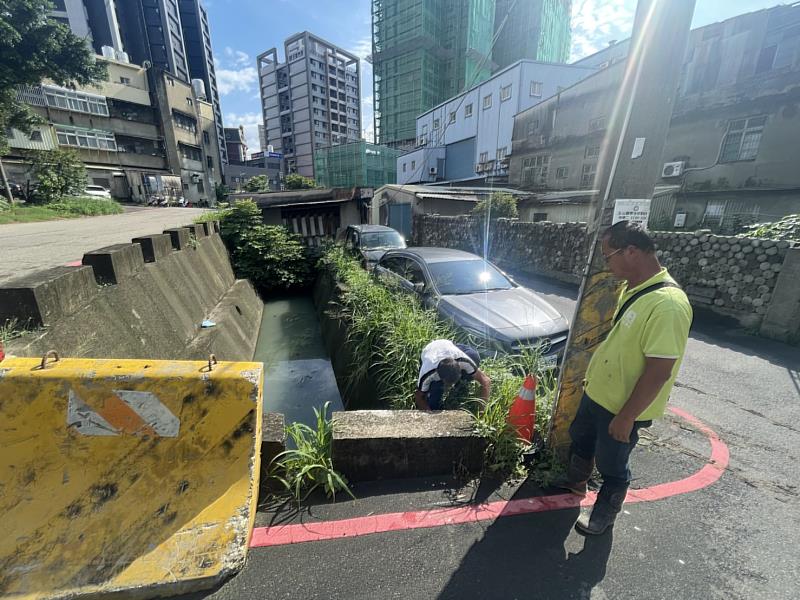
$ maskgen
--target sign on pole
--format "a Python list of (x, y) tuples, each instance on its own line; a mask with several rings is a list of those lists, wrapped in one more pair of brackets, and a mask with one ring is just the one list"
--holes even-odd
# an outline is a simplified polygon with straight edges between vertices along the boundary
[(646, 231), (650, 212), (651, 199), (617, 199), (615, 202), (612, 223), (613, 224), (623, 220), (638, 224)]

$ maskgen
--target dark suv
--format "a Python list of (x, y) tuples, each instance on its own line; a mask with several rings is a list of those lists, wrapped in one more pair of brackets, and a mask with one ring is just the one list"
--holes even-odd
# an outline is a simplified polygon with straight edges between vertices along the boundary
[(399, 232), (389, 227), (378, 225), (349, 225), (343, 235), (344, 246), (347, 251), (358, 258), (365, 269), (372, 270), (385, 252), (391, 249), (402, 249), (406, 247), (405, 240)]

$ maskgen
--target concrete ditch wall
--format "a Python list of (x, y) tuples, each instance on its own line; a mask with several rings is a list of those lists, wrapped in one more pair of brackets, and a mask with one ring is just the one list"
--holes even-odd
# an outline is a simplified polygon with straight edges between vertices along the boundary
[[(219, 360), (248, 361), (252, 359), (258, 334), (263, 305), (249, 281), (235, 279), (228, 255), (220, 236), (218, 222), (166, 230), (162, 233), (134, 239), (131, 244), (119, 244), (87, 253), (79, 267), (57, 267), (4, 283), (0, 288), (0, 323), (12, 320), (35, 330), (9, 343), (6, 352), (19, 356), (40, 356), (48, 350), (56, 350), (61, 356), (78, 357), (163, 359), (206, 359), (212, 352)], [(215, 321), (216, 327), (201, 329), (203, 319)]]
[[(736, 319), (744, 326), (763, 336), (784, 341), (796, 341), (800, 335), (800, 286), (797, 282), (797, 271), (800, 264), (800, 246), (789, 242), (716, 235), (701, 232), (652, 232), (660, 260), (686, 291), (693, 305)], [(514, 220), (498, 219), (490, 228), (488, 254), (501, 267), (578, 283), (587, 258), (586, 224), (580, 223), (522, 222)], [(457, 248), (482, 255), (484, 250), (484, 227), (473, 218), (420, 215), (414, 220), (414, 244)]]

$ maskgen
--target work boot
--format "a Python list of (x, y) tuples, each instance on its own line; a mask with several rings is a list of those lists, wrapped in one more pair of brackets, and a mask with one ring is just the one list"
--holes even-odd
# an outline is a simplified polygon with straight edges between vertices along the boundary
[(584, 512), (579, 518), (574, 527), (580, 532), (586, 535), (600, 535), (613, 525), (618, 514), (621, 510), (627, 492), (627, 488), (620, 491), (604, 494), (602, 488), (598, 495), (597, 500), (590, 512)]
[(574, 453), (570, 453), (566, 474), (563, 475), (553, 481), (552, 486), (567, 490), (583, 498), (587, 493), (588, 481), (594, 469), (594, 460), (586, 460)]

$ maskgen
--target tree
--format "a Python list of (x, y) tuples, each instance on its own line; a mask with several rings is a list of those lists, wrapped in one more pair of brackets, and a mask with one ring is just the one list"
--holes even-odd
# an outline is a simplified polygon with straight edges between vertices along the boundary
[(85, 167), (75, 151), (67, 149), (59, 149), (46, 151), (34, 151), (27, 153), (30, 163), (29, 172), (37, 184), (36, 191), (37, 200), (48, 203), (56, 201), (65, 196), (81, 194), (85, 189), (87, 184), (87, 175)]
[(260, 292), (270, 292), (289, 289), (307, 283), (310, 273), (310, 267), (306, 254), (306, 249), (300, 240), (283, 226), (272, 226), (264, 225), (260, 208), (250, 199), (238, 200), (223, 216), (221, 223), (221, 235), (231, 255), (236, 277), (249, 279)]
[[(72, 33), (68, 26), (58, 22), (48, 16), (53, 7), (51, 0), (0, 0), (0, 132), (12, 127), (26, 133), (40, 120), (27, 106), (16, 99), (16, 87), (25, 84), (36, 85), (46, 78), (61, 86), (75, 84), (86, 85), (105, 79), (107, 72), (105, 64), (96, 62), (92, 50), (86, 41)], [(8, 149), (5, 136), (0, 136), (0, 155)], [(2, 181), (6, 189), (10, 189), (6, 181)]]
[(265, 175), (258, 175), (249, 179), (243, 186), (244, 191), (255, 193), (269, 192), (270, 188), (269, 178)]
[(494, 192), (488, 201), (484, 200), (480, 201), (472, 210), (472, 216), (484, 219), (488, 217), (493, 220), (500, 218), (518, 218), (517, 202), (513, 195), (507, 192)]
[(286, 176), (285, 181), (285, 187), (290, 190), (303, 189), (312, 189), (317, 187), (316, 183), (313, 179), (294, 173)]

